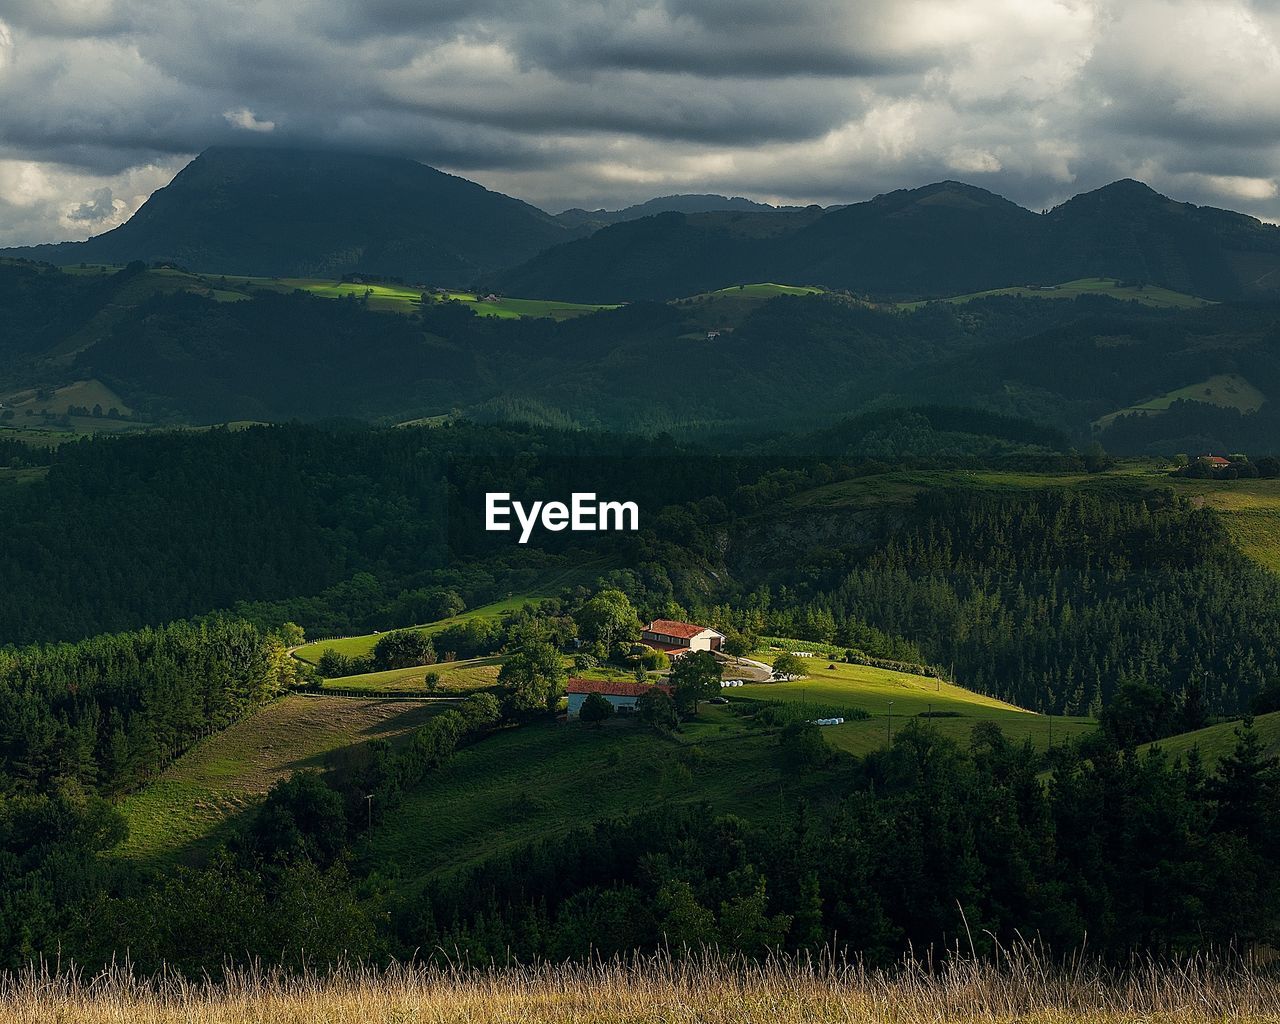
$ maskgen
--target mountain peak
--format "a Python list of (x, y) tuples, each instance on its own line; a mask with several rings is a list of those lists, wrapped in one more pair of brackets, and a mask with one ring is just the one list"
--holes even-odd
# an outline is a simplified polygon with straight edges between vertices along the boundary
[(262, 145), (209, 147), (182, 169), (169, 185), (155, 192), (126, 224), (86, 242), (41, 247), (36, 254), (52, 263), (166, 261), (201, 272), (286, 277), (338, 277), (352, 272), (401, 278), (411, 283), (461, 287), (473, 283), (482, 274), (528, 259), (539, 251), (572, 237), (564, 226), (537, 208), (411, 159), (381, 154)]
[(1078, 194), (1059, 207), (1063, 209), (1072, 205), (1144, 205), (1173, 202), (1168, 198), (1142, 182), (1131, 178), (1123, 178), (1096, 189)]

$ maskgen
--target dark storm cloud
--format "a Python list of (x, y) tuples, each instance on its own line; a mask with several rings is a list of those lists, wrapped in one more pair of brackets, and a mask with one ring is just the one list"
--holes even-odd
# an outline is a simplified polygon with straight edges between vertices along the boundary
[(618, 205), (677, 191), (717, 191), (785, 202), (847, 202), (941, 178), (965, 179), (1038, 209), (1127, 174), (1173, 195), (1280, 218), (1280, 4), (1272, 2), (1151, 0), (732, 0), (224, 0), (0, 0), (0, 243), (82, 236), (118, 224), (197, 152), (211, 144), (320, 145), (407, 154), (548, 207)]

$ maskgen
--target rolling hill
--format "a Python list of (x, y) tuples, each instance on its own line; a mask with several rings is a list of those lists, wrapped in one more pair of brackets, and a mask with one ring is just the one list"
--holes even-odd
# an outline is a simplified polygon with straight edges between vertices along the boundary
[(120, 227), (89, 240), (7, 251), (11, 254), (65, 265), (86, 262), (121, 264), (136, 260), (169, 262), (201, 272), (280, 277), (334, 277), (353, 272), (395, 276), (418, 283), (465, 287), (479, 274), (523, 261), (550, 245), (573, 237), (570, 229), (535, 207), (408, 159), (353, 153), (253, 148), (217, 147), (204, 151)]

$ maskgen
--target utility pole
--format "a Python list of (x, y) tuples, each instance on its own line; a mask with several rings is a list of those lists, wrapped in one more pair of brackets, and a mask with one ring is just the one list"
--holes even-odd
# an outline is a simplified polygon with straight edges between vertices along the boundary
[(891, 749), (892, 739), (892, 707), (894, 702), (891, 699), (888, 703), (888, 709), (887, 732), (888, 745)]
[(367, 831), (371, 832), (372, 822), (372, 804), (373, 794), (367, 794), (365, 798), (367, 806)]

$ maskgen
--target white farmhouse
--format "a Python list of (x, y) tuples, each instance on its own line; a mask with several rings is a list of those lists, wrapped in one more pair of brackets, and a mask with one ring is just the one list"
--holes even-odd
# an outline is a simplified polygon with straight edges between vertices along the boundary
[(641, 638), (643, 643), (665, 652), (673, 658), (692, 651), (720, 651), (725, 635), (712, 628), (673, 620), (657, 619), (643, 628)]

